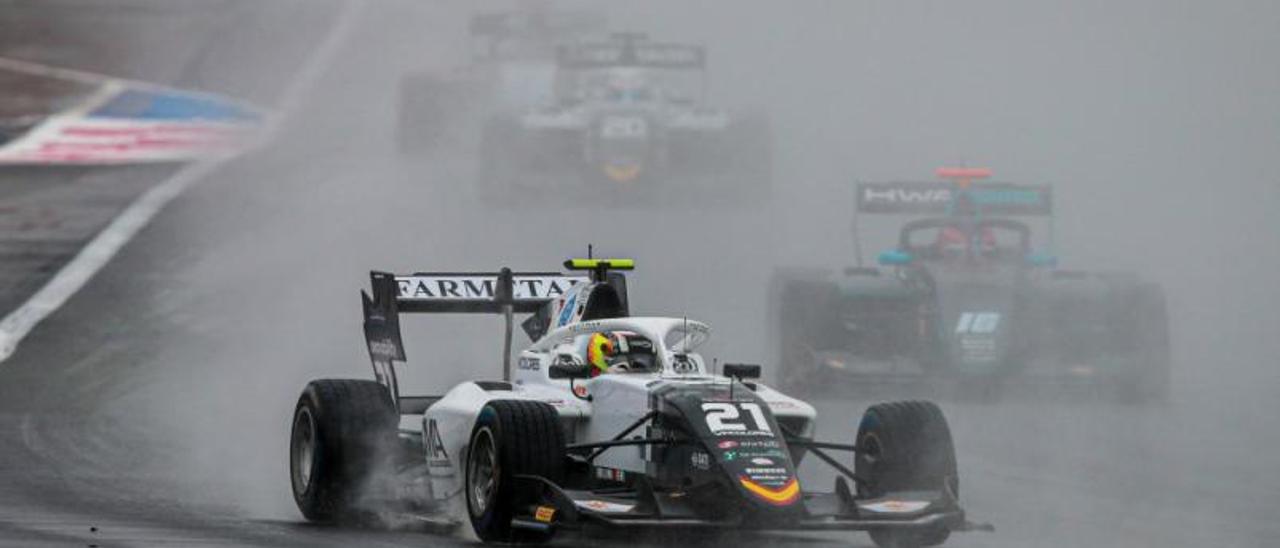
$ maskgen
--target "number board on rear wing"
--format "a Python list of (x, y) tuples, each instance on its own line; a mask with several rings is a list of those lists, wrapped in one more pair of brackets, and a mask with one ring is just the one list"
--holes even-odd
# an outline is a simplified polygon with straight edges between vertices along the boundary
[(973, 183), (966, 190), (951, 182), (892, 182), (888, 183), (858, 183), (857, 188), (857, 211), (864, 213), (905, 214), (948, 214), (959, 212), (958, 207), (965, 200), (972, 204), (979, 213), (993, 215), (1040, 216), (1052, 215), (1052, 191), (1049, 185), (1025, 185), (1006, 183)]

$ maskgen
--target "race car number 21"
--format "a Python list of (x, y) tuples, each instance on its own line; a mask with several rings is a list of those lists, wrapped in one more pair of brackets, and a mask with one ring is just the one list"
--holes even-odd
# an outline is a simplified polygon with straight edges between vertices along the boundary
[(762, 409), (757, 403), (751, 402), (732, 403), (726, 402), (711, 402), (702, 404), (702, 409), (704, 413), (709, 430), (716, 435), (740, 434), (753, 435), (772, 435), (770, 427)]

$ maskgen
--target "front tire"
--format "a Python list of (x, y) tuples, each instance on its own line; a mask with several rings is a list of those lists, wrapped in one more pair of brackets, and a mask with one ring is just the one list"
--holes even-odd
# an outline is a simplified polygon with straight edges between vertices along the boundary
[(361, 502), (378, 474), (384, 471), (394, 457), (398, 416), (386, 387), (373, 381), (357, 380), (318, 380), (308, 384), (295, 406), (290, 443), (290, 475), (294, 499), (304, 517), (312, 522), (353, 524), (365, 522), (370, 513)]
[[(859, 426), (857, 437), (857, 455), (855, 459), (855, 474), (859, 479), (859, 491), (862, 498), (882, 497), (894, 492), (913, 491), (949, 491), (952, 496), (958, 496), (959, 487), (954, 446), (948, 424), (937, 404), (925, 401), (905, 401), (874, 405), (866, 411)], [(869, 531), (874, 543), (882, 548), (913, 548), (939, 545), (949, 538), (950, 530), (942, 527), (922, 530), (900, 529), (881, 529)]]
[(478, 538), (485, 542), (506, 542), (539, 543), (549, 541), (552, 532), (540, 533), (512, 528), (511, 522), (520, 510), (538, 502), (539, 485), (518, 479), (522, 475), (538, 476), (558, 484), (564, 479), (565, 443), (558, 412), (550, 405), (542, 402), (519, 400), (496, 400), (488, 403), (478, 415), (469, 443), (466, 460), (464, 493), (471, 524)]

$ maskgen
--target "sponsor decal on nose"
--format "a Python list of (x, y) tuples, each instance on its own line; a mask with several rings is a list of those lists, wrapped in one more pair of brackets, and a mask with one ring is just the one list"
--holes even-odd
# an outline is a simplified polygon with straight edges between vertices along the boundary
[(739, 479), (741, 485), (750, 492), (762, 500), (773, 505), (780, 506), (784, 506), (792, 504), (799, 498), (800, 492), (800, 487), (796, 478), (792, 478), (781, 487), (775, 489), (757, 483), (745, 476), (741, 476)]
[(546, 506), (540, 506), (536, 508), (535, 518), (538, 522), (547, 523), (551, 523), (554, 519), (556, 510), (552, 507)]

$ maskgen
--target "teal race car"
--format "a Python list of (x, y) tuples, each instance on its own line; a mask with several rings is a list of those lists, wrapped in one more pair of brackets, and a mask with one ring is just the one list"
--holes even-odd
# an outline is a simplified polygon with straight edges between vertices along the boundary
[(1046, 253), (1037, 251), (1027, 218), (1052, 219), (1051, 187), (973, 181), (990, 175), (988, 169), (939, 169), (946, 182), (858, 184), (857, 213), (921, 216), (902, 225), (895, 245), (878, 256), (879, 267), (856, 266), (840, 272), (788, 269), (775, 274), (771, 295), (782, 387), (802, 395), (831, 387), (900, 385), (907, 388), (956, 388), (963, 394), (993, 399), (1012, 386), (1073, 388), (1127, 402), (1147, 402), (1166, 398), (1170, 387), (1170, 356), (1167, 312), (1162, 287), (1131, 273), (1074, 271), (1058, 268), (1052, 249), (1051, 222)]

